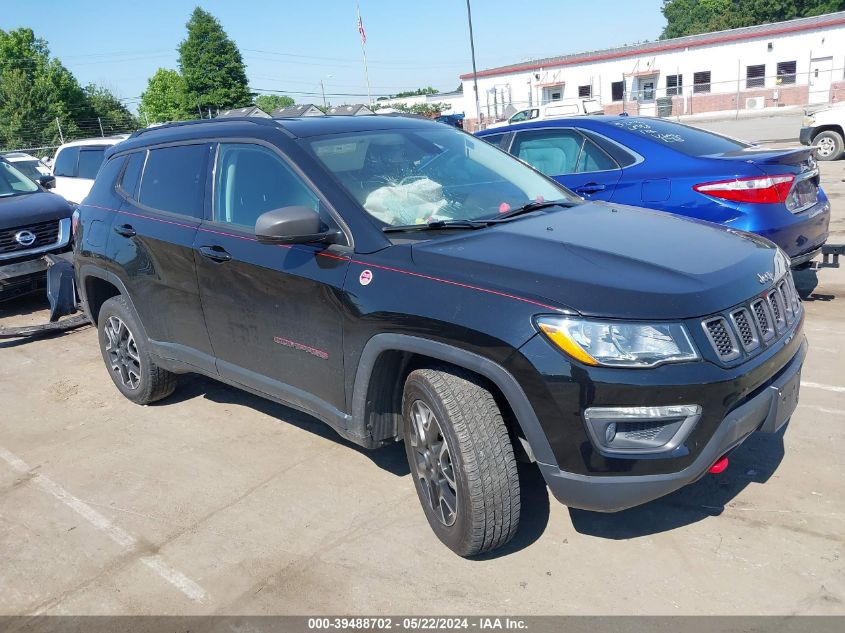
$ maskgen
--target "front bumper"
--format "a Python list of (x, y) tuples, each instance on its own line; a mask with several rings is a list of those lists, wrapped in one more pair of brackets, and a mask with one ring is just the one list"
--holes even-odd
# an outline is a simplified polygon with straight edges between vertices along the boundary
[(46, 288), (47, 278), (46, 273), (51, 264), (53, 259), (58, 258), (71, 260), (72, 253), (68, 251), (64, 253), (52, 253), (35, 258), (13, 263), (0, 265), (0, 295), (7, 297), (20, 295)]
[(755, 395), (727, 414), (693, 462), (679, 472), (633, 476), (591, 476), (562, 471), (557, 466), (538, 464), (549, 487), (556, 499), (567, 506), (602, 512), (615, 512), (645, 503), (670, 493), (702, 477), (716, 460), (739, 445), (754, 431), (775, 433), (788, 421), (797, 403), (801, 371), (807, 348), (806, 340), (802, 340), (799, 350), (772, 381)]

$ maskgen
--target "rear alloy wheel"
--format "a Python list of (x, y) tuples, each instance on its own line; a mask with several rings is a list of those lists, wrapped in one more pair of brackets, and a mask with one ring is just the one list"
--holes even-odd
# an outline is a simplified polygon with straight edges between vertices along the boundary
[(827, 130), (816, 135), (813, 141), (815, 148), (814, 154), (817, 159), (823, 161), (830, 161), (837, 160), (843, 153), (843, 136), (834, 130)]
[(407, 378), (403, 399), (404, 442), (410, 469), (422, 508), (433, 531), (445, 545), (461, 556), (472, 556), (495, 549), (510, 541), (517, 531), (520, 515), (520, 491), (516, 462), (507, 427), (493, 395), (478, 375), (450, 366), (414, 370)]
[(123, 296), (118, 295), (104, 302), (97, 316), (99, 338), (102, 356), (114, 384), (126, 398), (138, 404), (148, 404), (166, 397), (174, 391), (176, 384), (176, 378), (174, 374), (156, 365), (148, 350), (148, 344), (135, 314)]

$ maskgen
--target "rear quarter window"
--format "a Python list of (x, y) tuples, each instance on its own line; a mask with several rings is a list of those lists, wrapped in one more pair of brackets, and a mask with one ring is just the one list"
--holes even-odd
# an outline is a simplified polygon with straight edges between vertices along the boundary
[(146, 155), (146, 150), (130, 154), (128, 158), (128, 162), (120, 184), (120, 188), (124, 194), (132, 198), (137, 199), (138, 193), (138, 186), (141, 179), (141, 175)]
[(636, 135), (644, 137), (665, 146), (690, 156), (702, 156), (733, 152), (749, 147), (746, 143), (710, 132), (681, 124), (657, 119), (653, 120), (625, 117), (611, 123), (614, 127)]
[(104, 163), (98, 173), (94, 184), (85, 202), (94, 201), (99, 201), (103, 203), (108, 203), (110, 194), (112, 194), (126, 159), (125, 155), (117, 157), (113, 157)]

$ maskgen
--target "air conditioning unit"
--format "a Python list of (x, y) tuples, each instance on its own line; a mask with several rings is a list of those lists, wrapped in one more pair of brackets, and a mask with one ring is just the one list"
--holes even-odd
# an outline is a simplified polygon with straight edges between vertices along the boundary
[(745, 102), (745, 109), (752, 110), (762, 110), (765, 106), (765, 97), (760, 96), (756, 97), (747, 98)]

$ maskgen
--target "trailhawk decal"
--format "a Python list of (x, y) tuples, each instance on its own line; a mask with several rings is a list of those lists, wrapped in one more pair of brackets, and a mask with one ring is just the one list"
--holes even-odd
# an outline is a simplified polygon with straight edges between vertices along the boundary
[(308, 346), (304, 344), (285, 338), (277, 336), (273, 339), (275, 343), (301, 351), (305, 352), (322, 359), (326, 361), (329, 357), (328, 353), (322, 350)]

